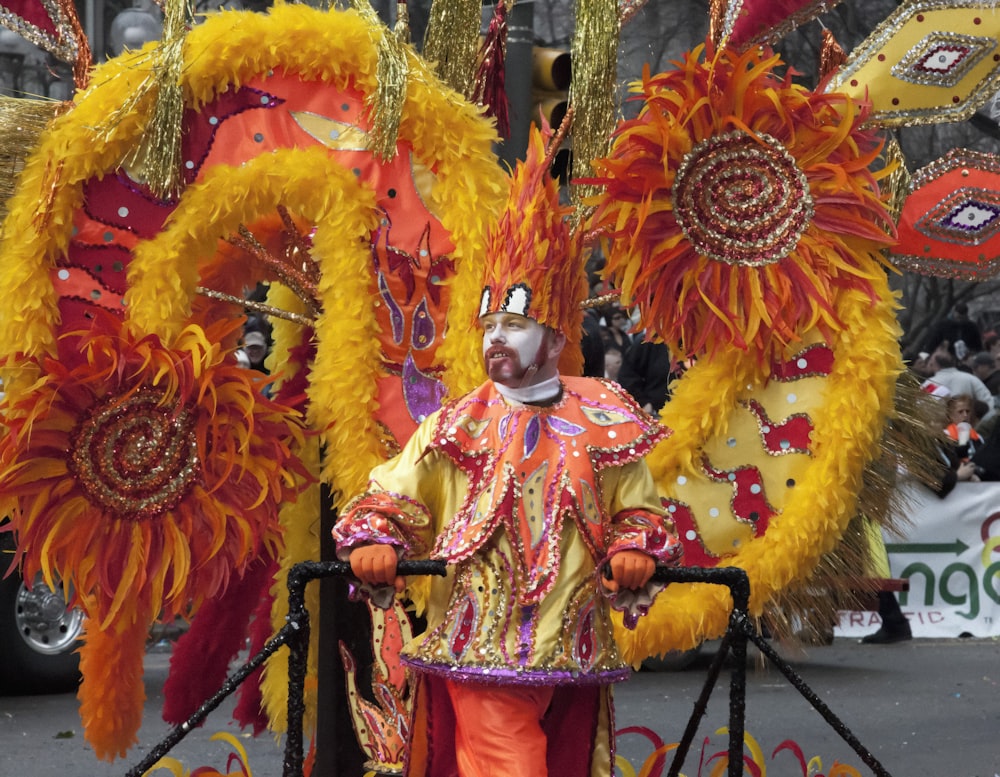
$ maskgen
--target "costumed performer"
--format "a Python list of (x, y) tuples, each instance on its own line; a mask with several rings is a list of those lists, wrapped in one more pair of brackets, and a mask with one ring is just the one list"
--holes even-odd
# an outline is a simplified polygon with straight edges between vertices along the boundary
[(668, 433), (615, 384), (605, 380), (560, 376), (559, 363), (567, 343), (579, 343), (586, 284), (579, 244), (571, 234), (546, 162), (545, 133), (533, 130), (526, 161), (514, 175), (507, 208), (490, 237), (479, 319), (483, 334), (483, 355), (488, 381), (427, 417), (397, 457), (372, 470), (369, 491), (348, 505), (333, 531), (341, 560), (349, 560), (363, 592), (377, 600), (403, 588), (396, 572), (398, 559), (428, 557), (449, 562), (447, 577), (432, 579), (426, 603), (427, 630), (402, 650), (415, 683), (405, 774), (409, 776), (534, 777), (555, 774), (577, 777), (614, 773), (613, 684), (631, 675), (614, 642), (610, 608), (620, 609), (633, 627), (661, 586), (650, 581), (656, 563), (676, 562), (681, 548), (642, 457)]

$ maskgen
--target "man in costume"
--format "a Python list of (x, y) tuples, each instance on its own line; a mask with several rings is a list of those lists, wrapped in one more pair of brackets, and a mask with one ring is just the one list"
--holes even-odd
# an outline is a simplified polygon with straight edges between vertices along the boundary
[(615, 647), (610, 609), (623, 610), (626, 626), (634, 626), (660, 586), (650, 582), (656, 564), (676, 561), (681, 549), (642, 457), (667, 433), (614, 383), (559, 375), (559, 360), (579, 338), (586, 282), (577, 241), (570, 235), (545, 159), (544, 137), (534, 132), (526, 163), (515, 173), (508, 208), (492, 234), (479, 316), (488, 382), (444, 406), (421, 425), (397, 457), (372, 471), (369, 491), (349, 504), (334, 529), (339, 553), (375, 601), (403, 587), (396, 573), (398, 558), (431, 557), (449, 562), (448, 577), (432, 579), (425, 603), (428, 629), (402, 651), (416, 682), (407, 764), (408, 776), (531, 777), (552, 774), (586, 777), (613, 774), (614, 744), (611, 684), (630, 676)]

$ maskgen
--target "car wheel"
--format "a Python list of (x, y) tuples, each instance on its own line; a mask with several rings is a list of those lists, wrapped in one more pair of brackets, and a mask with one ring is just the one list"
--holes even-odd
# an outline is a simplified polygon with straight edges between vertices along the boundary
[(29, 589), (15, 571), (0, 582), (0, 690), (6, 693), (27, 694), (60, 693), (74, 690), (79, 682), (79, 657), (76, 651), (83, 627), (84, 617), (80, 610), (67, 608), (66, 601), (61, 590), (52, 591), (39, 577)]

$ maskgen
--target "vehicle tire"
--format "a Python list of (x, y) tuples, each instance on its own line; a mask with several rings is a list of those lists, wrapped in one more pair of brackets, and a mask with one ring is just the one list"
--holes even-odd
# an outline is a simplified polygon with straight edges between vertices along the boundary
[(54, 592), (39, 579), (29, 591), (19, 574), (15, 571), (0, 581), (0, 694), (37, 694), (62, 693), (75, 690), (80, 680), (78, 647), (84, 619), (81, 611), (67, 608), (61, 591)]

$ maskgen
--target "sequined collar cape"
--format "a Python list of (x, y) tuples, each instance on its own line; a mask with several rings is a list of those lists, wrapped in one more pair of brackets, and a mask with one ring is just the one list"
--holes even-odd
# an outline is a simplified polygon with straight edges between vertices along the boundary
[(432, 556), (456, 563), (474, 554), (503, 524), (521, 563), (517, 565), (522, 603), (538, 602), (553, 586), (559, 566), (559, 543), (565, 517), (575, 521), (593, 557), (599, 561), (604, 557), (605, 523), (614, 516), (605, 516), (600, 493), (600, 472), (609, 467), (622, 466), (643, 458), (669, 432), (639, 408), (633, 399), (617, 384), (595, 378), (561, 378), (562, 398), (550, 406), (508, 404), (490, 381), (443, 408), (439, 415), (433, 438), (424, 453), (435, 450), (447, 456), (469, 479), (469, 488), (457, 513), (437, 539)]

